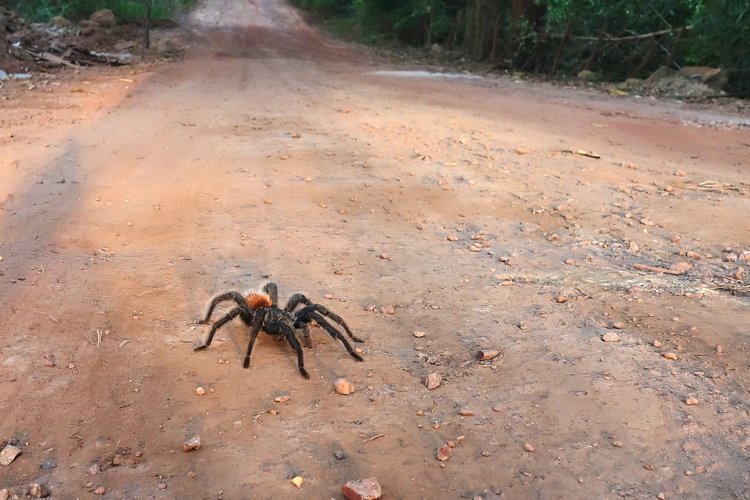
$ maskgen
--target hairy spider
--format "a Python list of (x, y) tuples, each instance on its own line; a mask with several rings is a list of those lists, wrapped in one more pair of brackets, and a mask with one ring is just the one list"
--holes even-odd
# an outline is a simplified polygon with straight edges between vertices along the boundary
[(258, 333), (262, 330), (273, 336), (282, 336), (297, 354), (299, 372), (306, 378), (310, 377), (304, 367), (302, 348), (295, 334), (295, 329), (302, 329), (306, 347), (311, 347), (309, 327), (310, 322), (314, 321), (335, 339), (339, 339), (352, 357), (360, 363), (364, 359), (355, 352), (345, 337), (325, 319), (328, 318), (339, 324), (354, 342), (364, 342), (353, 334), (342, 318), (322, 305), (314, 303), (301, 293), (296, 293), (290, 297), (284, 309), (278, 307), (277, 284), (270, 282), (265, 284), (260, 292), (254, 292), (244, 295), (235, 291), (226, 292), (213, 298), (205, 318), (198, 324), (208, 324), (213, 311), (218, 304), (224, 301), (233, 301), (238, 305), (213, 324), (205, 342), (194, 347), (195, 351), (206, 349), (210, 345), (217, 330), (233, 319), (239, 316), (245, 324), (251, 327), (249, 343), (242, 367), (248, 368), (254, 344)]

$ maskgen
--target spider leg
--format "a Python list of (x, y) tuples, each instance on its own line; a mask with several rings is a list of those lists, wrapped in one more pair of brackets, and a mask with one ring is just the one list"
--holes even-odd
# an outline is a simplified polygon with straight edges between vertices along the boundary
[(363, 343), (363, 340), (353, 335), (350, 329), (342, 317), (331, 311), (323, 305), (312, 303), (308, 301), (304, 308), (297, 312), (295, 319), (306, 324), (311, 318), (315, 319), (312, 315), (319, 312), (321, 316), (326, 316), (340, 325), (351, 339), (356, 342)]
[(265, 310), (260, 309), (256, 314), (253, 319), (248, 347), (246, 353), (243, 364), (243, 368), (248, 368), (250, 364), (250, 360), (254, 344), (258, 334), (260, 332), (265, 316)]
[(310, 376), (304, 367), (303, 352), (302, 348), (294, 333), (294, 328), (289, 324), (285, 322), (280, 322), (279, 326), (283, 334), (285, 339), (296, 353), (297, 354), (298, 366), (299, 370), (303, 377), (309, 380)]
[(208, 336), (206, 340), (203, 344), (199, 344), (194, 347), (194, 351), (202, 350), (209, 347), (215, 334), (217, 330), (230, 321), (236, 317), (242, 314), (242, 310), (238, 307), (231, 310), (224, 316), (214, 323), (211, 328)]
[(326, 320), (322, 315), (316, 312), (310, 312), (308, 317), (313, 320), (314, 320), (323, 328), (335, 339), (339, 339), (343, 343), (345, 348), (354, 359), (358, 361), (364, 361), (362, 357), (354, 351), (351, 345), (343, 335), (334, 327), (329, 323)]
[(245, 312), (252, 314), (252, 312), (248, 306), (245, 298), (239, 292), (231, 291), (226, 293), (219, 295), (212, 299), (212, 300), (205, 318), (198, 323), (201, 324), (208, 324), (212, 313), (217, 305), (222, 302), (228, 300), (233, 300)]
[(301, 327), (303, 331), (303, 340), (306, 348), (312, 348), (309, 325), (305, 323), (301, 323)]
[(301, 293), (296, 293), (290, 297), (284, 310), (288, 312), (292, 312), (300, 303), (307, 305), (311, 303), (311, 300), (307, 299), (305, 295)]
[(267, 282), (263, 287), (262, 291), (268, 294), (274, 307), (277, 306), (278, 300), (278, 292), (277, 285), (272, 282)]

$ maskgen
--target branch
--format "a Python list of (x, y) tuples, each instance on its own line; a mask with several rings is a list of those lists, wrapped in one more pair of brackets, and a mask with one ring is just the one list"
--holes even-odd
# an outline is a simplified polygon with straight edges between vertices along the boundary
[[(635, 40), (640, 40), (659, 36), (673, 33), (683, 29), (686, 31), (693, 29), (693, 26), (687, 26), (683, 28), (672, 28), (639, 35), (631, 35), (619, 37), (613, 37), (607, 34), (604, 34), (600, 37), (580, 36), (570, 35), (569, 38), (576, 40), (596, 41), (600, 39), (605, 42), (615, 42)], [(551, 33), (547, 36), (554, 38), (564, 38), (566, 34), (555, 33)]]

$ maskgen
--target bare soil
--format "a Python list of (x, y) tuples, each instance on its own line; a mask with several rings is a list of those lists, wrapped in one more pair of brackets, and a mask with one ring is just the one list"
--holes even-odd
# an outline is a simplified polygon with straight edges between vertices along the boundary
[[(663, 103), (498, 79), (412, 78), (373, 72), (400, 68), (351, 46), (335, 43), (308, 26), (294, 10), (272, 0), (208, 0), (190, 16), (195, 39), (183, 61), (151, 69), (93, 69), (42, 82), (10, 82), (1, 89), (0, 126), (0, 444), (15, 443), (24, 451), (10, 466), (0, 466), (0, 489), (41, 482), (55, 498), (90, 498), (98, 487), (106, 498), (339, 498), (343, 481), (378, 477), (386, 498), (656, 498), (750, 498), (750, 315), (748, 308), (749, 209), (750, 131), (734, 118)], [(290, 347), (266, 335), (259, 337), (249, 370), (241, 369), (249, 329), (237, 321), (222, 328), (208, 351), (192, 352), (209, 328), (197, 324), (214, 294), (254, 288), (270, 278), (285, 296), (299, 290), (343, 316), (361, 338), (365, 363), (357, 363), (321, 329), (313, 329), (314, 348), (304, 350), (310, 381), (300, 377)], [(333, 382), (345, 376), (356, 390), (348, 396), (334, 394)], [(437, 461), (436, 452), (449, 441), (456, 445), (449, 461)], [(184, 453), (182, 443), (199, 433), (203, 448)], [(424, 379), (434, 371), (443, 377), (440, 387), (428, 391)], [(502, 353), (490, 361), (474, 360), (480, 348)], [(299, 491), (289, 480), (296, 475), (305, 479)], [(606, 333), (616, 333), (620, 341), (603, 342)]]

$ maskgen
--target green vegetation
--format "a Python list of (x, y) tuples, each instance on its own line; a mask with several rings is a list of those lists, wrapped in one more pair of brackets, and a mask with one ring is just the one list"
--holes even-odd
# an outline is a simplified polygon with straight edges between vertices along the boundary
[(575, 74), (583, 69), (589, 69), (608, 79), (645, 76), (660, 66), (705, 65), (722, 67), (730, 71), (730, 84), (735, 91), (750, 95), (750, 2), (746, 0), (294, 0), (297, 5), (335, 21), (336, 31), (346, 31), (365, 41), (389, 39), (413, 46), (427, 46), (438, 43), (447, 48), (460, 51), (476, 60), (493, 60), (518, 70), (558, 74)]
[(188, 8), (194, 4), (196, 0), (0, 0), (0, 4), (15, 10), (19, 15), (30, 21), (46, 22), (55, 16), (64, 16), (74, 20), (88, 17), (92, 13), (100, 9), (111, 9), (119, 20), (126, 21), (143, 20), (146, 15), (149, 2), (152, 6), (151, 18), (156, 19), (167, 19), (176, 11)]

